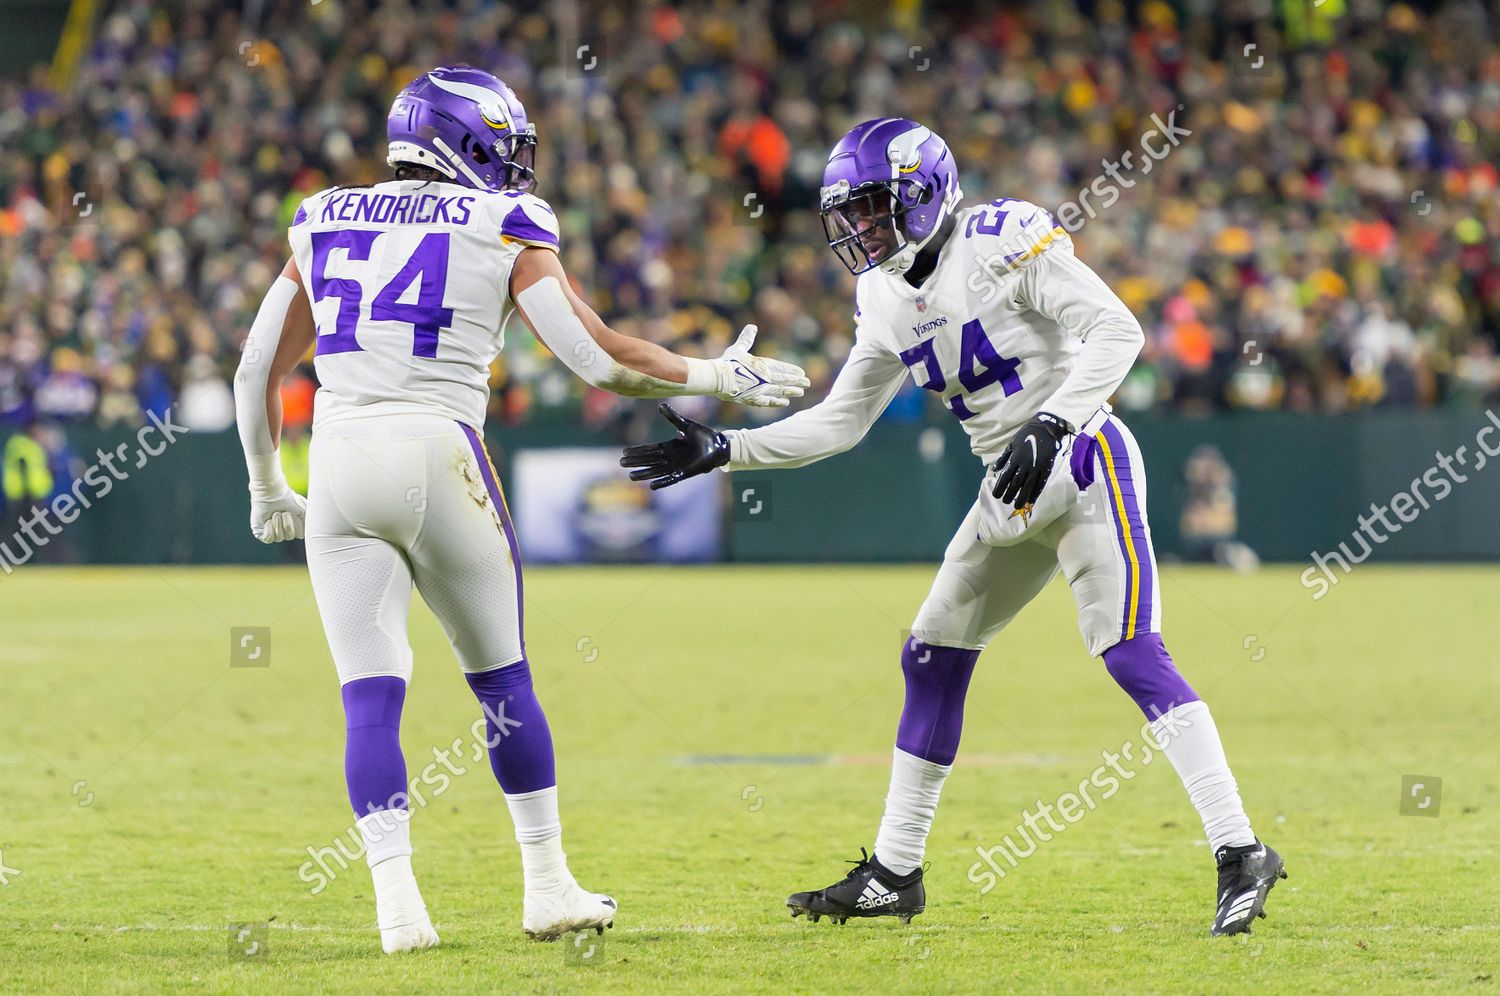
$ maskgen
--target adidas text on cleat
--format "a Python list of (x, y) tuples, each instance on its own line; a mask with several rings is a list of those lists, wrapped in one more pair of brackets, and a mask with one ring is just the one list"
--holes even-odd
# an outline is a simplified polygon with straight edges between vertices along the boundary
[(896, 876), (862, 849), (862, 857), (841, 881), (822, 890), (795, 893), (788, 898), (787, 904), (794, 918), (806, 914), (814, 923), (824, 916), (841, 925), (852, 917), (871, 917), (894, 916), (904, 923), (925, 910), (925, 892), (922, 879), (924, 873), (920, 867), (907, 876)]
[(1218, 895), (1216, 915), (1210, 932), (1214, 936), (1249, 933), (1256, 917), (1265, 917), (1264, 907), (1269, 893), (1277, 880), (1287, 878), (1282, 859), (1275, 851), (1257, 840), (1254, 844), (1237, 847), (1222, 847), (1216, 854), (1218, 869)]

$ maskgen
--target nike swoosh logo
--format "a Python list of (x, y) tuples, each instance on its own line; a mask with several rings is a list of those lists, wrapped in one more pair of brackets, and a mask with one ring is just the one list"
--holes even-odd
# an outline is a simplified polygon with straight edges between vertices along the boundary
[(737, 378), (746, 383), (746, 387), (742, 391), (751, 389), (769, 382), (762, 377), (747, 365), (739, 361), (735, 361), (735, 373)]

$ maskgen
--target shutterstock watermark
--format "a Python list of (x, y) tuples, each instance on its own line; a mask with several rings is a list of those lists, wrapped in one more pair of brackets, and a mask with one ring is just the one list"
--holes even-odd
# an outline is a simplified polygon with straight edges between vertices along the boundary
[[(131, 470), (138, 470), (190, 430), (172, 422), (170, 410), (164, 420), (152, 412), (147, 412), (149, 422), (136, 432), (134, 452), (128, 452), (131, 443), (123, 442), (110, 451), (96, 450), (98, 461), (88, 467), (69, 489), (54, 496), (50, 502), (36, 506), (18, 519), (16, 532), (8, 539), (0, 542), (0, 569), (8, 575), (31, 559), (39, 548), (45, 546), (94, 503), (108, 495), (119, 481), (128, 480)], [(147, 443), (153, 432), (162, 436), (159, 442)]]
[[(1175, 119), (1180, 106), (1169, 112), (1165, 120), (1155, 113), (1151, 116), (1153, 127), (1142, 134), (1139, 143), (1142, 154), (1138, 158), (1129, 148), (1122, 153), (1119, 160), (1101, 160), (1102, 175), (1098, 176), (1085, 188), (1080, 188), (1076, 199), (1063, 204), (1055, 213), (1059, 222), (1070, 234), (1083, 227), (1085, 215), (1090, 221), (1097, 216), (1098, 211), (1110, 208), (1121, 197), (1121, 188), (1132, 189), (1137, 182), (1130, 174), (1148, 175), (1156, 163), (1164, 159), (1188, 137), (1192, 135), (1192, 130), (1177, 125)], [(1097, 207), (1090, 202), (1090, 195), (1100, 201)]]
[[(441, 797), (455, 781), (468, 773), (469, 766), (487, 758), (488, 752), (524, 723), (505, 715), (505, 700), (500, 700), (494, 709), (489, 702), (481, 702), (483, 715), (470, 726), (470, 741), (466, 752), (463, 737), (456, 737), (448, 747), (432, 747), (433, 761), (427, 764), (409, 784), (407, 791), (398, 793), (387, 801), (387, 809), (421, 808)], [(310, 858), (298, 867), (298, 879), (312, 886), (311, 894), (318, 895), (354, 862), (361, 860), (365, 854), (365, 841), (359, 827), (352, 823), (345, 833), (323, 847), (306, 846)], [(486, 734), (486, 723), (494, 723), (494, 734)]]
[[(968, 868), (967, 879), (980, 887), (980, 895), (987, 895), (1009, 871), (1017, 868), (1022, 860), (1035, 854), (1040, 845), (1051, 840), (1118, 793), (1124, 781), (1130, 781), (1161, 752), (1163, 743), (1176, 738), (1182, 730), (1192, 727), (1191, 720), (1174, 709), (1158, 720), (1146, 722), (1140, 729), (1140, 743), (1128, 739), (1117, 752), (1106, 749), (1100, 752), (1102, 763), (1078, 783), (1077, 791), (1063, 792), (1052, 804), (1037, 800), (1036, 811), (1024, 810), (1013, 834), (1005, 834), (999, 843), (986, 847), (976, 845), (975, 852), (980, 858)], [(1062, 823), (1053, 817), (1054, 812), (1061, 817)], [(1002, 868), (1001, 859), (1009, 866)]]
[[(1362, 550), (1356, 554), (1349, 541), (1341, 541), (1336, 550), (1310, 554), (1313, 564), (1300, 574), (1301, 585), (1313, 592), (1313, 600), (1322, 599), (1346, 575), (1370, 557), (1376, 548), (1437, 503), (1448, 497), (1456, 485), (1468, 482), (1469, 474), (1456, 469), (1462, 467), (1475, 473), (1482, 471), (1492, 457), (1500, 456), (1500, 416), (1488, 408), (1485, 413), (1487, 421), (1475, 434), (1474, 464), (1469, 465), (1468, 457), (1471, 452), (1467, 445), (1457, 447), (1451, 456), (1438, 450), (1433, 464), (1412, 479), (1407, 488), (1397, 492), (1385, 503), (1371, 502), (1369, 516), (1359, 515), (1351, 538)], [(1342, 574), (1335, 574), (1330, 565), (1337, 565)], [(1387, 514), (1393, 514), (1397, 521), (1392, 521)]]
[[(1154, 112), (1151, 117), (1152, 126), (1139, 139), (1140, 155), (1129, 149), (1122, 152), (1118, 160), (1101, 159), (1102, 173), (1079, 189), (1075, 198), (1061, 205), (1055, 213), (1045, 212), (1053, 224), (1036, 224), (1033, 216), (1023, 219), (1019, 231), (998, 248), (982, 253), (980, 266), (971, 273), (968, 283), (970, 292), (981, 294), (981, 303), (987, 304), (1001, 291), (1000, 279), (1042, 252), (1057, 236), (1057, 227), (1070, 234), (1118, 202), (1123, 189), (1134, 188), (1137, 178), (1146, 175), (1194, 132), (1175, 123), (1179, 107), (1168, 113), (1165, 119)], [(993, 202), (971, 215), (967, 223), (966, 236), (1000, 234), (1009, 213), (1008, 198)]]

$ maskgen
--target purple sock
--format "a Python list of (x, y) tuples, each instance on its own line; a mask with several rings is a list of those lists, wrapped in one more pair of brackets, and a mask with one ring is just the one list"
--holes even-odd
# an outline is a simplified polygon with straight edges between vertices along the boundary
[(1177, 670), (1158, 633), (1149, 633), (1116, 644), (1103, 652), (1107, 670), (1125, 692), (1132, 698), (1147, 717), (1154, 720), (1178, 705), (1199, 700), (1198, 696)]
[(342, 686), (342, 697), (346, 720), (345, 772), (350, 803), (358, 818), (381, 809), (408, 809), (406, 768), (399, 741), (399, 726), (406, 688), (405, 680), (394, 676), (377, 676), (353, 680)]
[(529, 664), (524, 658), (517, 663), (484, 672), (465, 674), (486, 715), (487, 742), (492, 770), (503, 791), (508, 794), (526, 793), (554, 786), (556, 782), (553, 746), (546, 718), (534, 693)]
[(903, 647), (902, 668), (905, 678), (905, 701), (898, 729), (897, 748), (935, 764), (948, 765), (953, 763), (960, 739), (965, 698), (971, 676), (980, 651), (932, 646), (911, 637)]

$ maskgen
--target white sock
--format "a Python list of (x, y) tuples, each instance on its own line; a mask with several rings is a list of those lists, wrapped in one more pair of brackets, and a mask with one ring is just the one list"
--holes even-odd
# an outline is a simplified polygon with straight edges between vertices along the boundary
[(381, 810), (361, 818), (357, 824), (366, 845), (366, 859), (371, 871), (377, 907), (377, 921), (380, 928), (386, 930), (423, 922), (428, 915), (415, 880), (411, 864), (410, 812), (402, 810)]
[(1174, 708), (1150, 723), (1152, 732), (1181, 779), (1192, 803), (1203, 821), (1211, 852), (1215, 853), (1223, 846), (1242, 846), (1254, 843), (1255, 837), (1241, 801), (1236, 782), (1230, 770), (1215, 723), (1205, 702), (1195, 701)]
[(359, 819), (356, 824), (364, 841), (367, 862), (372, 867), (393, 856), (409, 856), (413, 853), (410, 841), (410, 812), (405, 810), (387, 809), (373, 812)]
[(939, 765), (917, 757), (898, 748), (894, 752), (890, 786), (875, 846), (875, 854), (881, 865), (898, 875), (906, 876), (921, 866), (927, 838), (934, 818), (942, 786), (953, 765)]
[(525, 886), (528, 891), (552, 891), (570, 884), (572, 880), (561, 845), (561, 828), (556, 785), (524, 794), (506, 794), (505, 798), (515, 827), (515, 836), (520, 846)]

